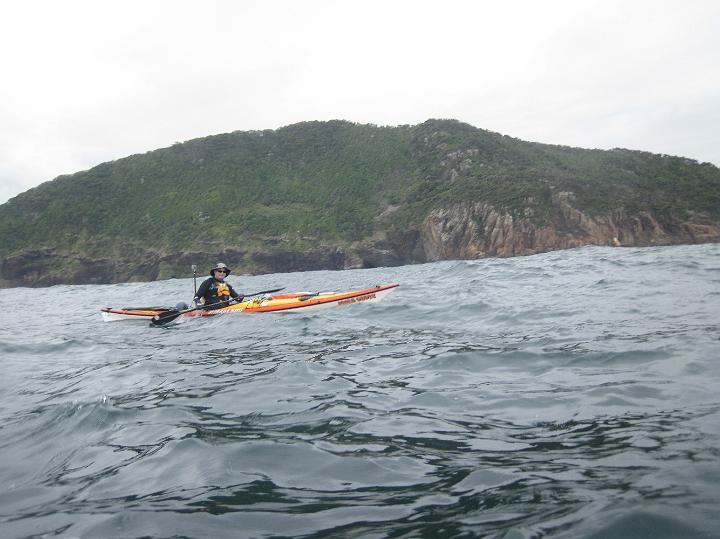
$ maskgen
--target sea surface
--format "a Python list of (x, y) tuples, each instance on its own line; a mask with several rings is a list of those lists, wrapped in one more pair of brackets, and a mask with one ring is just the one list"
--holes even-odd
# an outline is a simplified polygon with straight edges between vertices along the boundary
[(402, 284), (383, 303), (351, 305), (316, 314), (243, 314), (193, 319), (163, 328), (130, 322), (103, 323), (99, 309), (104, 306), (172, 305), (192, 299), (193, 278), (149, 283), (0, 290), (0, 538), (258, 538), (262, 537), (373, 538), (389, 537), (606, 538), (720, 538), (720, 244), (636, 249), (591, 247), (518, 258), (446, 262), (390, 268), (229, 277), (231, 284), (246, 293), (283, 285), (290, 291), (331, 291), (395, 282)]

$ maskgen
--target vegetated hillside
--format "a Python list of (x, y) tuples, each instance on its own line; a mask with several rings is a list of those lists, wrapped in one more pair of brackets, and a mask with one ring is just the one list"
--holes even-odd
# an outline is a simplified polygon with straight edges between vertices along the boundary
[(687, 159), (626, 150), (601, 151), (529, 143), (451, 120), (431, 120), (416, 126), (382, 127), (338, 121), (301, 123), (276, 130), (231, 133), (207, 137), (107, 163), (42, 184), (0, 206), (0, 282), (3, 286), (144, 280), (188, 275), (189, 264), (209, 265), (219, 258), (247, 273), (388, 265), (452, 258), (517, 255), (587, 244), (643, 245), (711, 241), (720, 239), (720, 169)]

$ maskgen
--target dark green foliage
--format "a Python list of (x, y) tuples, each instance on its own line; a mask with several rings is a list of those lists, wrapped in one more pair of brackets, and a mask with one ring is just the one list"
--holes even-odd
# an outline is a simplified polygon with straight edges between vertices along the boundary
[(29, 248), (54, 247), (95, 256), (112, 256), (120, 244), (136, 244), (164, 253), (198, 250), (207, 252), (208, 246), (273, 249), (275, 245), (297, 247), (324, 244), (341, 245), (418, 225), (431, 209), (461, 202), (480, 202), (545, 223), (552, 216), (551, 199), (554, 192), (571, 191), (578, 210), (594, 215), (622, 208), (632, 212), (644, 210), (681, 216), (693, 211), (714, 218), (720, 217), (720, 171), (715, 166), (686, 159), (626, 150), (599, 151), (529, 143), (450, 120), (431, 120), (417, 126), (381, 127), (339, 121), (302, 123), (276, 130), (231, 133), (203, 138), (107, 163), (73, 175), (60, 177), (20, 195), (0, 207), (0, 255), (5, 256)]

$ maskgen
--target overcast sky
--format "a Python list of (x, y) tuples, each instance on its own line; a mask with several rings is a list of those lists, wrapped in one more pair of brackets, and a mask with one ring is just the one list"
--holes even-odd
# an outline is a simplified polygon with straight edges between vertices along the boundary
[(452, 118), (526, 140), (592, 148), (628, 148), (684, 156), (720, 165), (720, 1), (442, 0), (261, 0), (162, 0), (43, 0), (0, 1), (0, 203), (40, 183), (111, 160), (203, 136), (239, 130), (273, 129), (301, 121), (339, 119), (383, 125), (416, 124), (431, 118)]

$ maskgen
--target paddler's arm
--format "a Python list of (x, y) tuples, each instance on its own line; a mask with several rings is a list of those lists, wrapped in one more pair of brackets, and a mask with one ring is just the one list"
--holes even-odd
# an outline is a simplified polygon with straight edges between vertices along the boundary
[(232, 286), (228, 283), (228, 286), (229, 292), (232, 298), (236, 300), (236, 302), (241, 302), (244, 298), (245, 297), (241, 295), (236, 292)]
[(198, 289), (194, 298), (194, 302), (196, 305), (200, 304), (200, 299), (205, 296), (209, 288), (212, 281), (212, 277), (202, 282)]

